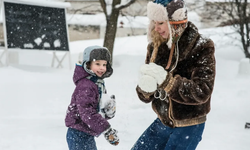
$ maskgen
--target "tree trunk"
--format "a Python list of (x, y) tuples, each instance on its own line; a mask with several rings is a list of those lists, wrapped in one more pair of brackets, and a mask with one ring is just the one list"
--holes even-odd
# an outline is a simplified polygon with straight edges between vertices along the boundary
[[(115, 40), (117, 28), (117, 23), (120, 11), (122, 9), (127, 7), (136, 1), (137, 0), (131, 0), (127, 3), (123, 5), (118, 5), (121, 4), (121, 0), (112, 0), (111, 11), (110, 8), (109, 4), (107, 4), (108, 1), (103, 0), (99, 0), (102, 8), (103, 8), (104, 13), (106, 17), (106, 29), (104, 38), (104, 42), (103, 46), (106, 47), (107, 47), (110, 52), (111, 56), (111, 65), (113, 61), (113, 51)], [(111, 2), (110, 0), (109, 2)]]
[(119, 14), (119, 10), (115, 9), (113, 9), (111, 15), (106, 17), (106, 28), (104, 40), (104, 44), (103, 46), (108, 48), (111, 54), (111, 64), (113, 61), (113, 51), (116, 34), (117, 28), (117, 22)]
[(244, 53), (246, 58), (250, 58), (250, 54), (248, 50), (250, 48), (249, 35), (249, 19), (248, 21), (249, 17), (247, 15), (247, 0), (246, 0), (243, 2), (236, 0), (235, 2), (237, 6), (238, 15), (239, 19), (239, 24), (240, 28), (239, 31), (238, 31), (241, 36), (241, 41)]

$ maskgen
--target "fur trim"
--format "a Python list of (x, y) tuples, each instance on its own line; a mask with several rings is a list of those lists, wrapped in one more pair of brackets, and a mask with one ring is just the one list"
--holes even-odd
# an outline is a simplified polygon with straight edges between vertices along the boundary
[(166, 8), (167, 7), (162, 6), (164, 5), (153, 3), (154, 2), (149, 2), (147, 5), (147, 15), (150, 20), (159, 21), (164, 21), (168, 20), (168, 14)]
[(147, 34), (148, 42), (152, 42), (152, 37), (151, 32), (154, 28), (154, 21), (164, 21), (169, 20), (168, 15), (166, 8), (166, 7), (163, 6), (163, 5), (151, 2), (148, 2), (147, 7), (147, 16), (149, 19), (149, 26), (148, 24)]
[(168, 23), (169, 33), (169, 38), (170, 38), (167, 43), (168, 48), (171, 49), (172, 45), (172, 31), (169, 21), (166, 23)]
[(154, 24), (153, 20), (150, 20), (147, 30), (147, 38), (149, 43), (153, 42), (152, 41), (152, 38), (151, 31), (154, 30)]
[(152, 38), (151, 31), (154, 30), (154, 21), (167, 21), (170, 34), (170, 38), (168, 42), (167, 43), (168, 46), (171, 50), (172, 42), (172, 38), (171, 40), (172, 35), (171, 31), (171, 27), (168, 20), (169, 20), (167, 11), (166, 7), (163, 6), (163, 5), (151, 2), (150, 1), (147, 5), (147, 15), (149, 19), (149, 23), (147, 31), (147, 36), (148, 42), (152, 42)]
[(142, 90), (145, 92), (149, 93), (154, 92), (157, 88), (157, 81), (151, 76), (147, 75), (143, 75), (140, 79), (138, 85), (141, 89)]
[(176, 21), (184, 20), (187, 19), (187, 14), (186, 16), (187, 11), (186, 8), (181, 8), (177, 10), (172, 14), (171, 19), (171, 20)]

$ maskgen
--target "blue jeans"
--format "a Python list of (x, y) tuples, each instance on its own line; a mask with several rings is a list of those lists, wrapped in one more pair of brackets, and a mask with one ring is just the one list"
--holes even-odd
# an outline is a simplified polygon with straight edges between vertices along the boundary
[(159, 118), (157, 118), (144, 132), (137, 141), (131, 150), (195, 150), (199, 142), (201, 141), (203, 132), (206, 123), (202, 123), (202, 124), (185, 127), (171, 128), (166, 126), (162, 124)]
[(66, 137), (68, 145), (69, 150), (97, 150), (96, 143), (94, 138), (95, 137), (90, 135), (83, 132), (72, 128), (68, 128), (67, 134)]

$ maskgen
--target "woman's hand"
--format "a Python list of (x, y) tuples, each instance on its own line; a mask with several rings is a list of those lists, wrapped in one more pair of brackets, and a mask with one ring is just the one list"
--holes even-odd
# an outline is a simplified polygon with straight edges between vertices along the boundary
[(142, 75), (147, 75), (152, 77), (156, 80), (158, 85), (161, 85), (166, 78), (166, 77), (168, 73), (163, 67), (154, 63), (148, 63), (150, 64), (145, 64), (141, 66), (140, 71)]

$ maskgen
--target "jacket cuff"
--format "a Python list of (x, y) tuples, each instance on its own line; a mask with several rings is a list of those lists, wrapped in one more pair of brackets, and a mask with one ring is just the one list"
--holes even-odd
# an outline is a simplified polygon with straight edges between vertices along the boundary
[(139, 86), (137, 86), (136, 89), (137, 94), (140, 100), (146, 103), (148, 103), (152, 101), (154, 97), (153, 96), (154, 92), (149, 93), (142, 90), (141, 90)]
[(176, 80), (176, 78), (171, 76), (166, 87), (164, 89), (168, 94), (169, 92), (172, 88)]
[(153, 95), (155, 91), (151, 92), (146, 92), (142, 90), (138, 85), (137, 87), (139, 92), (147, 99), (149, 99), (151, 95)]

